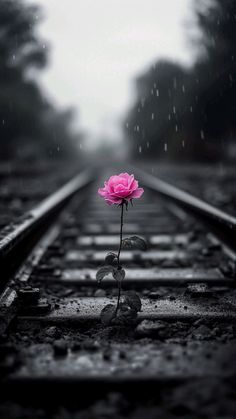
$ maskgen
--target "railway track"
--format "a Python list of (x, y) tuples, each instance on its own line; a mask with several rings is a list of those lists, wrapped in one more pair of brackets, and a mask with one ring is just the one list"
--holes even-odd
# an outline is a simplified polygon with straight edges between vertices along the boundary
[[(106, 177), (105, 171), (98, 176), (88, 171), (82, 173), (36, 207), (0, 243), (1, 288), (0, 313), (1, 345), (1, 395), (3, 402), (3, 414), (7, 412), (9, 400), (19, 403), (26, 399), (37, 404), (44, 400), (64, 403), (70, 409), (68, 398), (76, 401), (81, 410), (82, 417), (108, 417), (109, 410), (114, 417), (142, 417), (148, 413), (153, 418), (158, 413), (165, 417), (194, 416), (197, 408), (214, 419), (224, 408), (229, 417), (235, 407), (233, 400), (236, 366), (234, 361), (236, 328), (235, 269), (235, 249), (234, 236), (236, 219), (147, 173), (133, 169), (145, 190), (144, 198), (125, 214), (124, 235), (138, 234), (146, 239), (148, 246), (146, 252), (122, 250), (122, 261), (128, 270), (123, 289), (137, 289), (142, 301), (142, 309), (134, 326), (128, 327), (121, 326), (105, 327), (100, 322), (100, 310), (116, 297), (117, 290), (112, 279), (107, 277), (99, 289), (96, 283), (96, 270), (103, 262), (106, 253), (118, 248), (119, 218), (118, 209), (108, 207), (97, 196), (97, 188)], [(19, 411), (27, 414), (27, 408), (18, 404)], [(194, 394), (201, 400), (204, 394), (205, 402), (200, 406)], [(98, 405), (105, 416), (98, 415)]]
[(77, 169), (74, 163), (69, 166), (68, 164), (60, 162), (53, 163), (52, 161), (31, 162), (10, 163), (5, 163), (1, 162), (0, 173), (0, 238), (5, 236), (10, 226), (15, 222), (28, 211), (35, 207), (38, 203), (51, 194), (56, 190), (75, 174)]

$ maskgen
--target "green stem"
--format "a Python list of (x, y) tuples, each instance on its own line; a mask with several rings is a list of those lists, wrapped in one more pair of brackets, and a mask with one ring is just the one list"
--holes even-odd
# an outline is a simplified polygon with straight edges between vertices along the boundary
[[(121, 210), (120, 227), (120, 241), (118, 253), (117, 258), (118, 266), (118, 270), (122, 268), (120, 262), (120, 256), (122, 245), (123, 229), (123, 225), (124, 207), (124, 202), (122, 202), (121, 206)], [(121, 293), (121, 281), (118, 281), (118, 296), (116, 309), (115, 314), (116, 316), (119, 308)]]

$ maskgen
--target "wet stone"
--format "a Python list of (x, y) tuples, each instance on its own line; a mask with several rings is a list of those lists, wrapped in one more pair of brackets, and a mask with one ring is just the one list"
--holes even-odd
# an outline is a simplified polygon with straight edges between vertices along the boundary
[(94, 297), (105, 297), (106, 295), (106, 291), (102, 289), (97, 289), (94, 294)]
[(48, 327), (45, 332), (46, 336), (53, 338), (58, 338), (60, 334), (60, 333), (57, 327), (55, 326), (50, 326), (52, 327)]
[(203, 339), (210, 339), (211, 337), (211, 332), (210, 328), (204, 325), (201, 325), (195, 329), (193, 333), (193, 337), (194, 337), (199, 340)]
[(149, 298), (152, 299), (156, 300), (157, 299), (162, 297), (162, 294), (161, 293), (157, 291), (152, 291), (154, 292), (150, 292), (148, 295)]
[(53, 345), (54, 355), (57, 356), (66, 356), (68, 351), (67, 343), (63, 340), (56, 340)]
[(136, 328), (135, 332), (135, 336), (140, 338), (147, 337), (158, 337), (160, 334), (160, 332), (164, 331), (168, 326), (166, 322), (160, 321), (143, 320)]
[(185, 294), (191, 296), (192, 298), (203, 297), (208, 297), (213, 295), (213, 291), (209, 288), (207, 284), (203, 283), (198, 283), (200, 284), (194, 284), (188, 285), (187, 290), (186, 288)]
[(98, 341), (95, 341), (91, 339), (88, 339), (84, 341), (82, 347), (83, 345), (83, 348), (89, 351), (96, 351), (100, 349), (100, 345)]

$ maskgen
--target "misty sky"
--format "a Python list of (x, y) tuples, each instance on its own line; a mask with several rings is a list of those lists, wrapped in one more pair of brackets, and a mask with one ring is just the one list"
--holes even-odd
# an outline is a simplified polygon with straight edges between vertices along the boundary
[(35, 0), (34, 2), (42, 7), (44, 19), (39, 28), (40, 36), (51, 43), (49, 67), (40, 76), (40, 80), (50, 98), (61, 106), (73, 106), (78, 110), (76, 123), (90, 133), (91, 137), (118, 136), (117, 128), (119, 120), (125, 112), (133, 98), (132, 81), (135, 75), (139, 74), (159, 57), (167, 57), (190, 64), (193, 59), (193, 53), (187, 41), (187, 23), (193, 30), (195, 26), (192, 7), (193, 0)]

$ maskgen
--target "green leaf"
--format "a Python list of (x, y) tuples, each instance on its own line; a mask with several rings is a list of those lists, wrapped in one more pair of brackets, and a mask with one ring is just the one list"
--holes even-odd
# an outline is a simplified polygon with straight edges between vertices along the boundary
[(117, 263), (117, 255), (115, 253), (111, 252), (110, 252), (106, 255), (105, 259), (105, 263), (109, 265), (116, 265)]
[(125, 277), (125, 270), (123, 269), (113, 269), (113, 275), (114, 279), (115, 279), (119, 282), (121, 282)]
[(99, 284), (103, 280), (105, 276), (109, 275), (111, 273), (113, 274), (114, 269), (113, 266), (107, 265), (102, 267), (97, 271), (96, 276), (96, 278)]
[(100, 317), (101, 318), (101, 322), (105, 325), (109, 325), (113, 322), (112, 321), (116, 316), (116, 307), (112, 304), (108, 304), (102, 309)]
[(147, 249), (147, 245), (145, 240), (144, 239), (137, 236), (131, 236), (131, 237), (123, 239), (122, 242), (122, 247), (123, 249), (128, 248), (143, 250), (145, 250)]
[(136, 310), (136, 312), (142, 311), (141, 310), (142, 305), (141, 300), (137, 293), (133, 291), (127, 291), (125, 294), (124, 298), (124, 302), (132, 309)]

